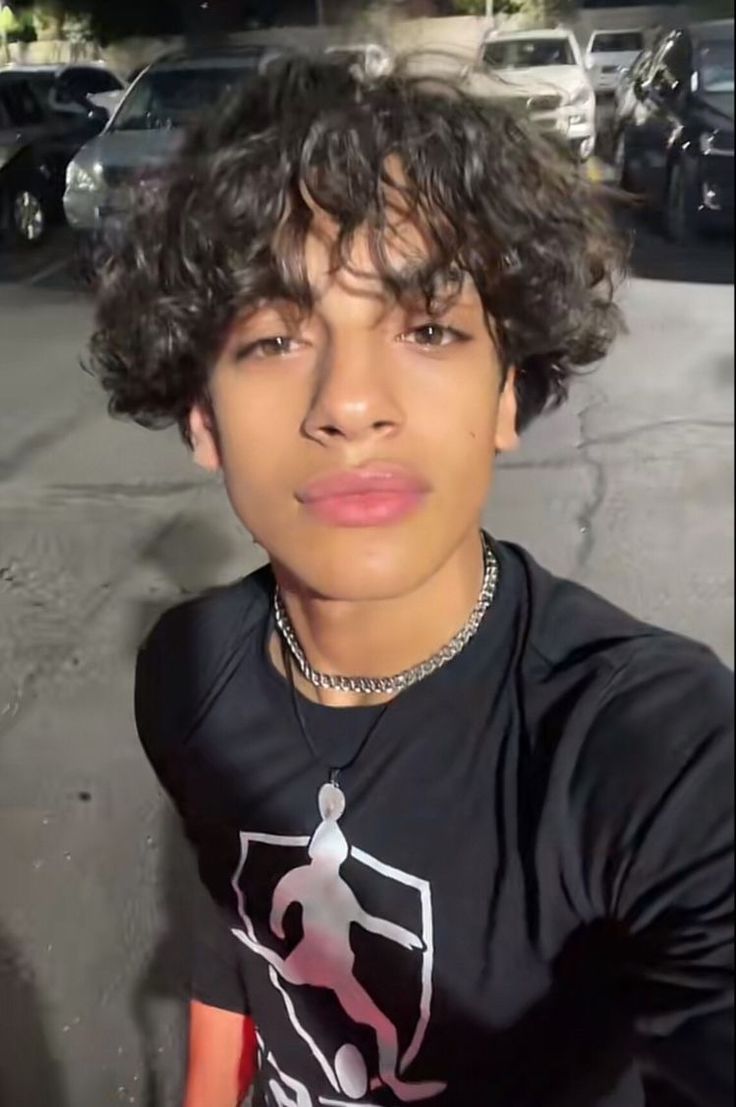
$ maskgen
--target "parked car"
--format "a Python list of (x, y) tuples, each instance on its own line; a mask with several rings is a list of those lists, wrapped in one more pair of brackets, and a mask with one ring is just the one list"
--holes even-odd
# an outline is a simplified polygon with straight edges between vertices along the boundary
[(563, 136), (582, 159), (587, 159), (594, 151), (596, 140), (596, 106), (595, 95), (578, 42), (573, 33), (564, 29), (501, 33), (491, 32), (482, 42), (479, 63), (499, 78), (497, 94), (507, 99), (510, 104), (528, 112), (532, 120), (544, 130)]
[(100, 129), (99, 123), (87, 117), (61, 118), (51, 112), (46, 101), (43, 86), (37, 87), (33, 74), (12, 69), (0, 70), (0, 232), (29, 246), (42, 240), (51, 221), (60, 214), (66, 166), (78, 149)]
[(343, 59), (351, 60), (364, 72), (369, 76), (382, 76), (390, 72), (392, 65), (392, 55), (385, 47), (375, 44), (349, 44), (328, 46), (325, 52)]
[(93, 97), (99, 94), (120, 93), (125, 89), (125, 83), (100, 61), (65, 65), (32, 65), (14, 66), (12, 71), (31, 77), (37, 90), (43, 90), (50, 111), (62, 116), (87, 117)]
[(597, 30), (593, 31), (586, 50), (585, 61), (595, 92), (601, 96), (614, 93), (623, 75), (634, 63), (645, 47), (644, 33), (640, 28), (631, 30)]
[(683, 242), (701, 230), (714, 226), (734, 229), (734, 21), (730, 20), (682, 27), (665, 34), (634, 81), (634, 104), (630, 113), (615, 120), (614, 161), (620, 183), (643, 196), (652, 208), (660, 213), (665, 233), (674, 241)]
[(630, 115), (636, 101), (635, 86), (648, 69), (654, 52), (650, 46), (642, 50), (630, 67), (622, 73), (613, 95), (613, 124), (615, 129), (618, 121), (622, 120)]
[(133, 188), (148, 176), (154, 175), (178, 147), (185, 127), (197, 113), (215, 102), (250, 75), (256, 73), (271, 55), (266, 47), (232, 47), (219, 52), (182, 52), (168, 55), (146, 68), (129, 88), (106, 128), (80, 151), (68, 167), (63, 207), (69, 224), (80, 236), (83, 250), (87, 240), (124, 222), (130, 207)]

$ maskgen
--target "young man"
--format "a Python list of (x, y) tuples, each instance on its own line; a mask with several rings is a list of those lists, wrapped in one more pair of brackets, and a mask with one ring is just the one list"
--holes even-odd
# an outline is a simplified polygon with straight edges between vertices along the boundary
[(194, 844), (215, 911), (196, 938), (186, 1107), (235, 1107), (255, 1075), (257, 1102), (272, 1107), (427, 1105), (431, 1107), (639, 1107), (649, 1070), (699, 1107), (723, 1107), (732, 1100), (732, 711), (729, 673), (699, 644), (639, 623), (581, 588), (550, 576), (523, 551), (480, 533), (496, 454), (515, 448), (517, 429), (563, 393), (572, 372), (604, 355), (619, 323), (612, 297), (621, 254), (604, 210), (574, 166), (493, 106), (477, 106), (448, 85), (390, 77), (362, 81), (340, 64), (293, 61), (275, 68), (199, 128), (162, 185), (145, 196), (120, 255), (106, 268), (93, 351), (113, 410), (152, 424), (177, 420), (200, 466), (221, 472), (235, 513), (269, 555), (269, 568), (165, 614), (147, 640), (137, 665), (136, 711), (142, 741)]

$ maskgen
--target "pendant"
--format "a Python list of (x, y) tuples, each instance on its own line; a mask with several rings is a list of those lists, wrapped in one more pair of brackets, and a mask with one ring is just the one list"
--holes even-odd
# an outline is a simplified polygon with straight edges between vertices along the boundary
[(332, 779), (321, 787), (318, 796), (318, 805), (323, 821), (337, 822), (345, 812), (346, 806), (345, 794), (333, 778)]

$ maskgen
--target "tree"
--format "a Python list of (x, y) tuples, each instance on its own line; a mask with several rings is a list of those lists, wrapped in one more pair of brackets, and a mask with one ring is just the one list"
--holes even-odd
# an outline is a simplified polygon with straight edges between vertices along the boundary
[[(181, 34), (197, 37), (217, 36), (228, 32), (278, 24), (304, 22), (304, 0), (42, 0), (43, 11), (52, 10), (62, 26), (68, 17), (82, 17), (89, 21), (92, 36), (103, 45), (122, 38), (144, 36), (162, 37)], [(306, 6), (309, 21), (314, 21), (314, 11), (311, 1)], [(18, 0), (19, 6), (32, 7), (34, 0)]]
[[(453, 0), (452, 8), (455, 14), (463, 14), (481, 16), (487, 13), (487, 0)], [(528, 0), (493, 0), (493, 13), (514, 14), (525, 10)]]
[[(528, 16), (529, 20), (539, 26), (553, 26), (558, 23), (569, 22), (576, 14), (580, 5), (576, 0), (494, 0), (492, 8), (494, 14), (522, 14)], [(487, 10), (486, 0), (451, 0), (454, 14), (485, 15)]]

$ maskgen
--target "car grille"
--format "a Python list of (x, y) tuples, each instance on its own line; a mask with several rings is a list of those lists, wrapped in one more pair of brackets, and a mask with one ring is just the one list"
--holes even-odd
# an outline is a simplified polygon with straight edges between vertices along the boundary
[(134, 167), (128, 166), (106, 166), (103, 171), (105, 182), (110, 189), (119, 189), (135, 187), (142, 184), (150, 185), (160, 177), (160, 170), (154, 167), (138, 166)]
[(527, 103), (528, 110), (532, 114), (557, 111), (562, 106), (562, 97), (559, 95), (536, 95), (528, 98)]
[(547, 115), (554, 124), (554, 114), (560, 107), (562, 103), (562, 97), (558, 95), (545, 95), (547, 96), (511, 97), (503, 101), (514, 114), (527, 118), (531, 116), (539, 123), (544, 122), (543, 116)]
[(133, 183), (135, 176), (130, 167), (110, 166), (105, 166), (103, 172), (105, 182), (111, 189), (117, 189), (125, 187)]

